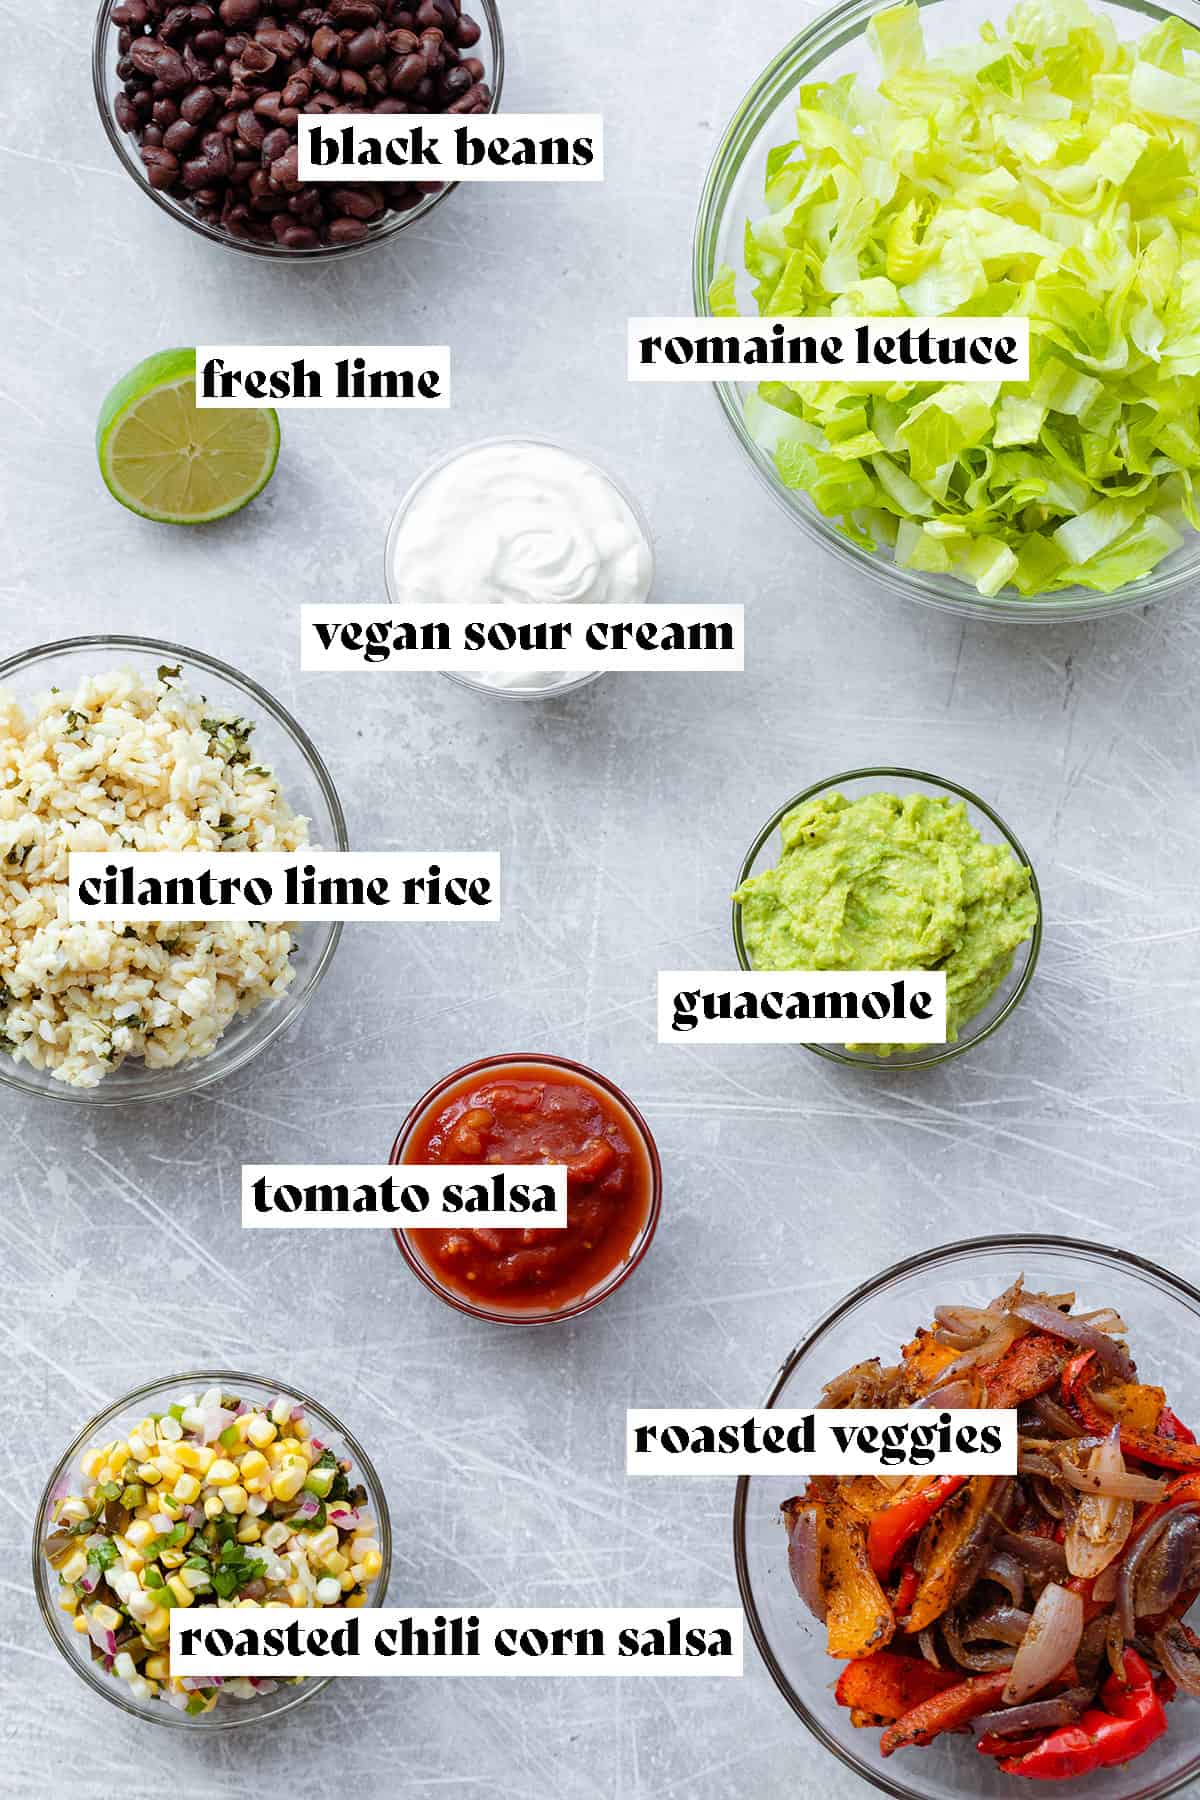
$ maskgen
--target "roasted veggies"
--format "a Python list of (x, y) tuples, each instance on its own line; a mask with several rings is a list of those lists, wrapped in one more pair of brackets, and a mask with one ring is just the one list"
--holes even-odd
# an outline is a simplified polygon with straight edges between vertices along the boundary
[(847, 1661), (835, 1693), (856, 1726), (882, 1728), (882, 1756), (973, 1726), (979, 1749), (1006, 1775), (1059, 1780), (1114, 1766), (1140, 1754), (1167, 1729), (1166, 1704), (1180, 1692), (1200, 1695), (1200, 1641), (1184, 1620), (1200, 1592), (1200, 1445), (1167, 1404), (1163, 1389), (1139, 1381), (1127, 1344), (1128, 1328), (1113, 1311), (1077, 1312), (1074, 1294), (1031, 1294), (1019, 1279), (988, 1307), (946, 1306), (916, 1332), (894, 1367), (870, 1358), (827, 1385), (820, 1404), (838, 1408), (983, 1406), (1017, 1410), (1018, 1475), (821, 1478), (784, 1507), (792, 1576), (811, 1613), (825, 1625), (828, 1652)]

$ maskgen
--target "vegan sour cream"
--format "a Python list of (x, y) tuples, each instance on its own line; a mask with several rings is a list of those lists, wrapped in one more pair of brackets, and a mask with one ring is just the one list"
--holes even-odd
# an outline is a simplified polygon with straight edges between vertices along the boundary
[[(413, 490), (393, 529), (389, 551), (390, 594), (395, 603), (642, 603), (649, 595), (654, 567), (648, 536), (633, 509), (614, 483), (598, 467), (561, 447), (529, 440), (508, 440), (469, 448), (435, 470)], [(496, 689), (545, 691), (580, 678), (563, 671), (512, 671), (483, 667), (473, 678)]]

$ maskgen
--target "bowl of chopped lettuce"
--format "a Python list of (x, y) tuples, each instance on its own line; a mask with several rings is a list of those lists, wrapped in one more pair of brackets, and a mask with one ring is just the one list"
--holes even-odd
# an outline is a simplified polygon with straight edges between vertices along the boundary
[(999, 382), (898, 378), (717, 383), (719, 402), (758, 475), (806, 533), (893, 592), (948, 609), (1017, 620), (1088, 618), (1181, 591), (1200, 571), (1200, 6), (1171, 13), (1129, 0), (1022, 0), (993, 24), (987, 0), (929, 0), (881, 8), (871, 0), (847, 0), (810, 25), (772, 60), (739, 107), (716, 150), (704, 187), (693, 250), (696, 313), (719, 317), (1028, 318), (1029, 379)]

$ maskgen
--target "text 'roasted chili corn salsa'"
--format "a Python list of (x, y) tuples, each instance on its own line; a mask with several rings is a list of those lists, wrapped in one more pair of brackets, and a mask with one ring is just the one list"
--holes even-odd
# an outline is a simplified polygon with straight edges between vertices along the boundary
[(80, 1459), (78, 1488), (55, 1498), (43, 1550), (60, 1581), (59, 1605), (90, 1644), (90, 1657), (144, 1700), (159, 1698), (191, 1715), (212, 1711), (222, 1697), (251, 1698), (278, 1686), (272, 1679), (171, 1677), (168, 1650), (170, 1610), (195, 1604), (232, 1608), (362, 1606), (383, 1565), (381, 1551), (365, 1487), (355, 1481), (353, 1466), (313, 1434), (301, 1407), (283, 1394), (259, 1406), (215, 1389), (182, 1397), (165, 1412), (147, 1414), (123, 1438), (87, 1449)]
[(828, 1653), (846, 1662), (835, 1693), (857, 1727), (882, 1728), (881, 1755), (928, 1744), (945, 1732), (972, 1732), (978, 1750), (1008, 1776), (1051, 1780), (1081, 1777), (1134, 1760), (1168, 1730), (1166, 1705), (1180, 1693), (1200, 1695), (1200, 1639), (1185, 1621), (1200, 1592), (1200, 1444), (1167, 1404), (1163, 1389), (1142, 1383), (1124, 1342), (1129, 1328), (1112, 1309), (1076, 1312), (1074, 1294), (1030, 1294), (1019, 1280), (985, 1309), (949, 1304), (903, 1348), (899, 1365), (862, 1361), (827, 1386), (819, 1403), (826, 1407), (1016, 1408), (1020, 1450), (1017, 1476), (820, 1477), (784, 1506), (791, 1576), (804, 1603), (826, 1628)]

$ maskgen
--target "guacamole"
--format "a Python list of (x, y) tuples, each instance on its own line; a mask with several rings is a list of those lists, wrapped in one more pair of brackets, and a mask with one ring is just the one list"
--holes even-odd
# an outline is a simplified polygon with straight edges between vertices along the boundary
[[(778, 865), (748, 879), (733, 897), (741, 904), (743, 938), (751, 966), (757, 970), (946, 970), (948, 1041), (988, 1002), (1009, 973), (1016, 948), (1032, 936), (1038, 917), (1029, 869), (1018, 863), (1007, 845), (985, 843), (967, 817), (966, 804), (917, 792), (904, 797), (878, 792), (855, 800), (834, 792), (806, 802), (783, 818)], [(898, 1046), (873, 1046), (884, 1055)]]

